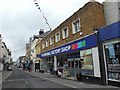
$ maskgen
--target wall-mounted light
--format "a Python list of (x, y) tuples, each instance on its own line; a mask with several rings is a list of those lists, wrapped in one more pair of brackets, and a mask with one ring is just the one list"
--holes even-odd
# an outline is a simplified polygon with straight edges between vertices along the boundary
[(83, 34), (83, 32), (80, 32), (80, 36), (84, 35)]

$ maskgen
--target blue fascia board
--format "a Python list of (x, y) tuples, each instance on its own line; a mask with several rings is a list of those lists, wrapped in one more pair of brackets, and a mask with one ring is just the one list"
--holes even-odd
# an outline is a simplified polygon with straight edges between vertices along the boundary
[[(89, 48), (91, 48), (97, 46), (97, 39), (96, 34), (91, 35), (89, 36), (75, 41), (64, 45), (60, 47), (55, 48), (51, 50), (44, 52), (40, 54), (39, 55), (40, 58), (44, 58), (49, 57), (56, 55), (62, 54), (69, 53), (79, 50), (79, 51), (82, 50)], [(57, 53), (53, 54), (51, 54), (52, 51), (63, 48), (63, 47), (70, 46), (71, 48), (72, 45), (82, 41), (86, 40), (84, 41), (86, 41), (86, 46), (84, 47), (73, 50), (71, 49), (67, 51)], [(42, 56), (43, 54), (47, 53), (48, 53), (48, 55)]]
[(120, 37), (120, 21), (118, 22), (116, 22), (112, 24), (100, 29), (99, 32), (99, 37), (100, 41), (103, 41), (115, 38)]

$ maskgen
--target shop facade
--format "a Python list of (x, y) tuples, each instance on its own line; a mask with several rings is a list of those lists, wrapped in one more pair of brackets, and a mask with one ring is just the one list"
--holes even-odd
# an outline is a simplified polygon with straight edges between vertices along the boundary
[[(100, 80), (101, 78), (100, 67), (98, 51), (97, 43), (97, 39), (96, 34), (93, 34), (89, 35), (85, 37), (74, 41), (53, 49), (45, 52), (41, 53), (39, 57), (43, 59), (43, 61), (46, 60), (47, 62), (47, 64), (49, 67), (48, 69), (50, 70), (50, 62), (53, 67), (55, 72), (58, 68), (63, 67), (63, 70), (67, 68), (66, 78), (68, 76), (77, 77), (78, 74), (79, 76), (79, 80), (82, 81), (92, 82), (96, 83), (101, 84), (101, 80)], [(49, 63), (49, 65), (48, 65), (48, 61)]]
[(115, 22), (117, 23), (114, 23), (105, 27), (106, 28), (102, 28), (100, 31), (100, 38), (103, 48), (103, 52), (105, 65), (106, 75), (106, 83), (112, 85), (119, 86), (120, 88), (120, 29), (119, 25), (120, 27), (120, 22)]

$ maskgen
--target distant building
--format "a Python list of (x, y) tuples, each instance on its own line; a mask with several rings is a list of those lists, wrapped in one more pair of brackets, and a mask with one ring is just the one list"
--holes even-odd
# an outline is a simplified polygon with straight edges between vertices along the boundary
[(35, 45), (36, 51), (36, 57), (35, 66), (36, 64), (35, 69), (40, 71), (44, 71), (42, 67), (44, 66), (42, 66), (44, 62), (44, 61), (39, 58), (39, 54), (40, 54), (42, 50), (41, 46), (42, 48), (41, 44), (41, 40), (48, 35), (51, 31), (44, 32), (42, 28), (39, 32), (39, 38), (37, 42), (36, 43), (36, 47)]
[(37, 55), (39, 51), (40, 54), (40, 49), (41, 47), (39, 45), (40, 42), (43, 37), (47, 35), (50, 31), (48, 31), (44, 33), (43, 29), (42, 28), (39, 32), (39, 35), (33, 35), (31, 38), (30, 36), (29, 43), (26, 44), (26, 60), (32, 60), (33, 62), (33, 70), (35, 70), (35, 65), (39, 65), (40, 68), (40, 59), (38, 59)]

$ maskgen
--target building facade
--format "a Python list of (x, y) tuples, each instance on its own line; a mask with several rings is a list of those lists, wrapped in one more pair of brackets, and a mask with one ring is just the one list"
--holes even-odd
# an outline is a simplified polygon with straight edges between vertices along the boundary
[(0, 71), (4, 70), (3, 69), (2, 56), (2, 37), (0, 33)]
[(42, 28), (39, 32), (39, 38), (37, 42), (36, 43), (36, 47), (35, 45), (36, 49), (36, 59), (37, 57), (35, 64), (36, 64), (36, 68), (35, 66), (36, 70), (37, 70), (41, 72), (44, 72), (43, 68), (44, 66), (43, 67), (44, 61), (41, 59), (40, 59), (39, 55), (42, 51), (41, 44), (41, 40), (51, 32), (51, 31), (44, 32), (44, 30)]
[(105, 21), (103, 9), (103, 5), (97, 2), (89, 2), (86, 4), (71, 16), (62, 23), (49, 34), (41, 40), (41, 49), (42, 51), (39, 57), (43, 59), (41, 60), (44, 61), (44, 71), (48, 72), (52, 72), (55, 73), (58, 69), (62, 68), (64, 72), (63, 73), (63, 77), (70, 76), (75, 77), (78, 75), (79, 75), (81, 80), (84, 81), (96, 81), (95, 83), (101, 80), (101, 75), (99, 59), (98, 51), (98, 47), (97, 38), (94, 30), (102, 27), (105, 26)]
[(42, 62), (43, 61), (39, 61), (41, 60), (38, 56), (39, 53), (40, 55), (41, 51), (41, 46), (40, 45), (42, 44), (40, 44), (43, 37), (47, 35), (50, 31), (48, 31), (44, 33), (44, 31), (45, 30), (41, 29), (40, 28), (39, 35), (35, 35), (33, 36), (29, 39), (29, 43), (26, 44), (26, 62), (28, 60), (32, 60), (33, 62), (33, 70), (38, 70), (38, 71), (42, 70), (40, 69), (42, 65), (41, 66)]
[(111, 2), (111, 0), (105, 0), (107, 1), (103, 3), (104, 7), (105, 20), (107, 25), (107, 26), (104, 27), (99, 30), (99, 39), (101, 43), (103, 56), (105, 57), (101, 58), (105, 60), (104, 61), (105, 75), (103, 76), (106, 84), (118, 86), (120, 87), (120, 59), (120, 4), (119, 0), (114, 0), (114, 2)]
[[(76, 12), (63, 22), (52, 31), (51, 31), (45, 35), (41, 34), (44, 36), (39, 35), (39, 38), (33, 46), (34, 47), (35, 47), (36, 56), (36, 60), (35, 62), (38, 67), (37, 69), (40, 71), (49, 72), (54, 74), (58, 74), (58, 70), (62, 70), (62, 74), (61, 77), (71, 77), (69, 76), (76, 78), (81, 81), (86, 82), (91, 82), (101, 84), (106, 84), (111, 85), (120, 86), (119, 81), (120, 83), (120, 32), (120, 2), (116, 0), (112, 3), (111, 0), (106, 0), (103, 4), (93, 1), (94, 2), (89, 2), (86, 4)], [(30, 53), (32, 49), (30, 49)]]
[(29, 59), (31, 57), (31, 53), (29, 52), (31, 52), (31, 48), (29, 43), (26, 43), (26, 56), (27, 58), (25, 59)]
[[(120, 86), (119, 81), (120, 83), (120, 36), (119, 31), (120, 33), (120, 26), (119, 28), (120, 22), (120, 21), (118, 22), (116, 22), (105, 27), (100, 29), (99, 32), (99, 36), (100, 34), (99, 38), (102, 46), (102, 53), (104, 54), (101, 54), (105, 57), (103, 57), (104, 61), (105, 75), (104, 74), (106, 84), (114, 85), (119, 86)], [(108, 33), (107, 34), (107, 35), (104, 34)]]
[(5, 70), (7, 69), (5, 65), (7, 64), (11, 64), (11, 60), (12, 60), (11, 56), (11, 52), (7, 47), (5, 43), (6, 42), (2, 42), (2, 37), (0, 33), (0, 71)]

